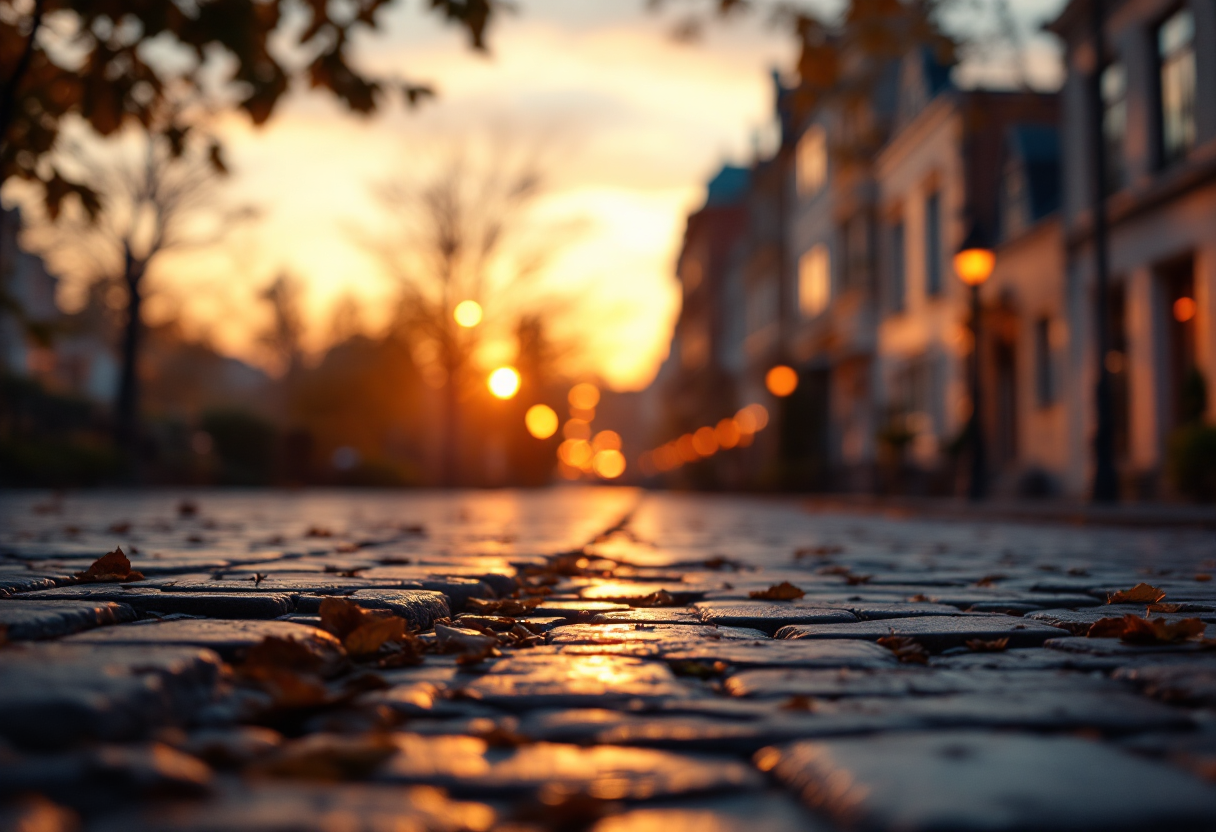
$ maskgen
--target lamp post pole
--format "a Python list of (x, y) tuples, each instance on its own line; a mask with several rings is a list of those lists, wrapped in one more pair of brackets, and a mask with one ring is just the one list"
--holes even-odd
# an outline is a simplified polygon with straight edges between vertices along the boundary
[(981, 320), (980, 283), (970, 285), (971, 299), (972, 348), (971, 365), (971, 388), (972, 406), (969, 429), (971, 444), (971, 466), (968, 496), (972, 500), (983, 500), (986, 496), (988, 478), (982, 415), (981, 356)]

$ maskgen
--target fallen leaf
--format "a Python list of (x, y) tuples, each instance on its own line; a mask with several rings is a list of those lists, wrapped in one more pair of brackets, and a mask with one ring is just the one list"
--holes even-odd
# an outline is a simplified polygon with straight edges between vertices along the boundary
[(746, 568), (744, 564), (737, 560), (731, 559), (721, 555), (717, 555), (705, 561), (702, 565), (706, 568), (715, 571), (720, 571), (728, 569), (732, 571), (740, 571)]
[(343, 639), (343, 644), (349, 655), (355, 658), (364, 658), (376, 654), (388, 642), (396, 642), (405, 638), (405, 620), (396, 616), (378, 618), (372, 618), (353, 631)]
[(844, 548), (838, 545), (826, 544), (812, 547), (805, 547), (795, 550), (794, 555), (794, 560), (800, 560), (809, 557), (825, 557), (843, 552)]
[(1142, 603), (1146, 604), (1157, 603), (1163, 600), (1166, 595), (1165, 591), (1145, 583), (1141, 582), (1129, 590), (1121, 590), (1110, 595), (1107, 600), (1107, 604), (1124, 603)]
[(644, 608), (649, 608), (683, 606), (673, 596), (664, 589), (660, 589), (655, 592), (643, 597), (639, 598), (630, 599), (630, 605), (635, 607)]
[(312, 708), (330, 703), (329, 692), (320, 680), (312, 676), (277, 667), (257, 667), (245, 673), (247, 677), (259, 683), (260, 687), (272, 697), (275, 707), (289, 709)]
[(76, 573), (75, 577), (82, 582), (126, 582), (144, 580), (144, 575), (140, 572), (131, 570), (130, 561), (119, 547), (95, 561), (86, 571)]
[(814, 709), (814, 703), (812, 698), (804, 695), (793, 695), (780, 706), (781, 710), (804, 712), (812, 712)]
[(908, 599), (909, 602), (918, 603), (926, 603), (933, 602), (931, 598), (922, 593), (917, 593)]
[(1155, 604), (1149, 604), (1146, 608), (1146, 613), (1178, 613), (1181, 609), (1183, 604), (1173, 603), (1159, 603)]
[(332, 532), (327, 528), (316, 526), (312, 526), (305, 532), (305, 537), (314, 538), (328, 538), (332, 536)]
[(843, 565), (831, 565), (818, 568), (815, 573), (822, 575), (840, 575), (842, 576), (851, 574), (851, 568)]
[(1009, 637), (1003, 637), (992, 640), (972, 639), (965, 641), (965, 645), (971, 652), (1002, 652), (1007, 649), (1009, 641)]
[(850, 586), (856, 586), (866, 584), (870, 582), (874, 576), (872, 575), (854, 575), (850, 574), (844, 576), (846, 584)]
[(240, 668), (244, 673), (254, 672), (262, 668), (282, 669), (310, 673), (317, 673), (323, 668), (324, 659), (299, 641), (272, 636), (268, 636), (248, 649)]
[(805, 597), (805, 591), (787, 581), (783, 581), (779, 584), (773, 585), (765, 590), (748, 592), (751, 599), (780, 601), (796, 600)]
[(1174, 643), (1203, 636), (1206, 626), (1200, 618), (1189, 618), (1171, 622), (1164, 618), (1148, 619), (1129, 615), (1124, 617), (1125, 625), (1122, 641), (1130, 643), (1161, 644)]
[(1000, 581), (1006, 579), (1007, 576), (999, 574), (986, 575), (975, 583), (975, 587), (993, 587)]
[(465, 607), (473, 612), (485, 613), (510, 616), (516, 616), (527, 615), (540, 604), (542, 599), (504, 599), (494, 600), (474, 598), (469, 598), (466, 602)]
[(878, 639), (876, 643), (892, 652), (900, 662), (905, 663), (928, 664), (929, 654), (925, 648), (910, 637), (896, 636), (892, 635)]
[(437, 623), (434, 628), (440, 647), (446, 652), (476, 653), (481, 652), (488, 648), (495, 648), (498, 642), (496, 637), (485, 635), (472, 630), (462, 628), (452, 627)]
[(365, 778), (374, 772), (383, 762), (397, 753), (397, 746), (389, 735), (379, 733), (352, 737), (335, 734), (314, 734), (284, 745), (271, 757), (255, 765), (250, 771), (264, 776), (311, 780), (339, 781)]
[(1109, 617), (1098, 620), (1091, 625), (1086, 633), (1086, 637), (1091, 638), (1118, 638), (1122, 636), (1125, 630), (1125, 624), (1122, 618)]
[(342, 639), (363, 625), (367, 616), (365, 610), (356, 603), (345, 598), (333, 597), (327, 597), (321, 601), (319, 612), (322, 628)]
[(1198, 582), (1208, 582), (1212, 580), (1212, 575), (1204, 573), (1194, 575), (1194, 580)]

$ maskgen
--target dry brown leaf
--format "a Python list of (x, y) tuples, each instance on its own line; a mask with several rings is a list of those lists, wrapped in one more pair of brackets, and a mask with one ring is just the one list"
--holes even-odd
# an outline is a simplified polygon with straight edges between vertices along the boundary
[(783, 581), (779, 584), (773, 585), (766, 590), (749, 592), (749, 597), (753, 599), (777, 601), (785, 601), (801, 599), (805, 596), (805, 591), (787, 581)]
[(1212, 575), (1204, 573), (1200, 573), (1195, 575), (1194, 580), (1198, 582), (1208, 582), (1212, 580)]
[(465, 607), (472, 612), (511, 616), (527, 615), (541, 603), (541, 599), (501, 599), (497, 600), (470, 598), (466, 602)]
[(1107, 600), (1107, 604), (1124, 603), (1141, 603), (1146, 604), (1157, 603), (1163, 600), (1166, 595), (1165, 591), (1141, 581), (1131, 589), (1118, 591), (1110, 595)]
[(1164, 618), (1148, 619), (1129, 615), (1124, 617), (1125, 629), (1121, 638), (1125, 642), (1134, 643), (1157, 644), (1173, 643), (1203, 636), (1206, 626), (1200, 618), (1189, 618), (1171, 622)]
[(345, 598), (333, 597), (327, 597), (321, 601), (319, 610), (322, 628), (342, 639), (363, 625), (367, 616), (366, 611), (356, 603)]
[(240, 669), (247, 674), (254, 673), (263, 668), (288, 670), (309, 673), (319, 672), (323, 667), (324, 659), (305, 645), (293, 640), (272, 636), (268, 636), (248, 649)]
[(1110, 617), (1100, 619), (1092, 624), (1086, 633), (1086, 637), (1091, 638), (1118, 638), (1122, 636), (1126, 627), (1122, 618)]
[(900, 662), (906, 663), (928, 664), (929, 654), (925, 648), (910, 637), (896, 636), (892, 635), (878, 639), (876, 643), (892, 652)]
[(75, 573), (75, 577), (82, 582), (126, 582), (144, 580), (144, 575), (137, 571), (132, 571), (130, 562), (120, 547), (94, 561), (87, 571)]
[(355, 658), (362, 658), (374, 655), (388, 642), (401, 641), (405, 636), (405, 621), (399, 617), (393, 616), (381, 618), (371, 618), (345, 637), (342, 642), (349, 655)]
[(975, 583), (975, 587), (981, 587), (988, 588), (993, 587), (1000, 581), (1006, 579), (1007, 575), (996, 574), (985, 576)]
[(1156, 604), (1149, 604), (1146, 608), (1146, 613), (1178, 613), (1181, 609), (1183, 604), (1175, 603), (1160, 603)]
[(314, 734), (286, 745), (270, 758), (258, 764), (251, 772), (266, 776), (298, 779), (334, 781), (366, 778), (387, 759), (397, 753), (397, 747), (390, 736), (382, 734), (371, 734), (352, 737), (333, 734)]
[(329, 692), (320, 680), (312, 676), (281, 668), (271, 667), (258, 667), (246, 673), (247, 677), (256, 680), (264, 690), (272, 696), (275, 707), (289, 709), (318, 707), (330, 703)]
[(629, 602), (631, 606), (642, 608), (673, 607), (682, 605), (669, 593), (664, 589), (660, 589), (655, 592), (643, 597), (631, 599)]
[(917, 593), (908, 599), (909, 602), (918, 603), (926, 603), (933, 602), (931, 598), (922, 593)]
[(844, 576), (847, 585), (852, 586), (864, 585), (870, 582), (874, 576), (872, 575), (854, 575), (850, 574)]
[(965, 645), (971, 652), (1002, 652), (1007, 649), (1009, 641), (1009, 637), (1003, 637), (994, 640), (972, 639), (966, 641)]
[(812, 698), (804, 695), (793, 695), (780, 706), (782, 710), (802, 712), (814, 712), (814, 702)]
[(822, 575), (840, 575), (842, 576), (851, 574), (851, 568), (843, 565), (828, 565), (820, 568), (816, 570), (816, 573)]

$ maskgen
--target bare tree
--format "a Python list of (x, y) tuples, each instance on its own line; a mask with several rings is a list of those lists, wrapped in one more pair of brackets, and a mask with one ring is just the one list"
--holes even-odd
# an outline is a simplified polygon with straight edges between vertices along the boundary
[(286, 273), (281, 273), (259, 296), (271, 305), (273, 318), (269, 328), (262, 333), (259, 340), (272, 353), (280, 371), (286, 376), (292, 375), (302, 365), (304, 326), (302, 307), (302, 286), (297, 279)]
[(140, 132), (132, 143), (135, 148), (102, 160), (75, 147), (66, 154), (68, 162), (79, 169), (81, 180), (100, 196), (101, 209), (94, 218), (79, 212), (66, 212), (43, 226), (40, 247), (69, 270), (95, 277), (118, 278), (127, 293), (121, 345), (121, 374), (116, 397), (114, 431), (116, 443), (132, 460), (139, 434), (139, 358), (143, 337), (143, 312), (147, 276), (152, 265), (168, 252), (195, 249), (218, 243), (234, 226), (235, 221), (252, 217), (251, 207), (223, 208), (218, 201), (219, 179), (227, 173), (215, 143), (200, 134)]
[[(544, 317), (561, 302), (539, 286), (537, 280), (551, 256), (576, 230), (574, 225), (559, 227), (537, 221), (533, 209), (543, 189), (543, 177), (535, 153), (512, 153), (500, 149), (479, 165), (465, 156), (458, 157), (421, 185), (397, 181), (375, 190), (392, 223), (391, 233), (365, 240), (400, 284), (401, 298), (398, 325), (415, 340), (421, 354), (434, 360), (443, 381), (442, 475), (446, 485), (456, 483), (461, 398), (472, 382), (473, 358), (480, 344), (492, 334), (509, 337), (524, 316)], [(456, 306), (471, 300), (483, 309), (483, 323), (474, 327), (461, 326), (455, 319)]]

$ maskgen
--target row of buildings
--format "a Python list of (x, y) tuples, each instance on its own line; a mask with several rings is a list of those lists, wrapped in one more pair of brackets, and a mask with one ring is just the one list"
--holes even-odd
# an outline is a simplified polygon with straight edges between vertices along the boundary
[[(754, 449), (669, 473), (668, 477), (699, 477), (721, 486), (760, 484), (839, 490), (894, 489), (956, 494), (966, 479), (967, 425), (972, 413), (969, 363), (977, 349), (983, 386), (978, 405), (994, 492), (1084, 496), (1093, 476), (1096, 383), (1101, 365), (1110, 373), (1117, 468), (1126, 494), (1152, 497), (1168, 489), (1163, 471), (1170, 434), (1190, 418), (1216, 419), (1216, 395), (1208, 396), (1204, 415), (1202, 387), (1216, 392), (1216, 6), (1209, 0), (1106, 0), (1101, 47), (1093, 38), (1094, 0), (1073, 0), (1049, 27), (1064, 45), (1065, 80), (1059, 93), (959, 89), (926, 49), (873, 70), (859, 57), (853, 70), (873, 77), (864, 98), (831, 96), (810, 109), (797, 106), (799, 90), (776, 81), (777, 150), (746, 168), (725, 167), (710, 181), (704, 205), (689, 217), (677, 268), (684, 305), (654, 391), (663, 407), (655, 444), (728, 416), (749, 402), (764, 402), (774, 414), (774, 427)], [(1104, 140), (1110, 288), (1106, 295), (1108, 349), (1098, 356), (1093, 204), (1096, 200), (1094, 141), (1098, 123)], [(969, 289), (953, 274), (952, 257), (967, 239), (981, 239), (997, 253), (995, 271), (981, 289), (980, 339), (973, 344)], [(799, 388), (786, 399), (775, 399), (764, 387), (765, 374), (776, 364), (797, 369)], [(1101, 96), (1089, 93), (1097, 71)]]

